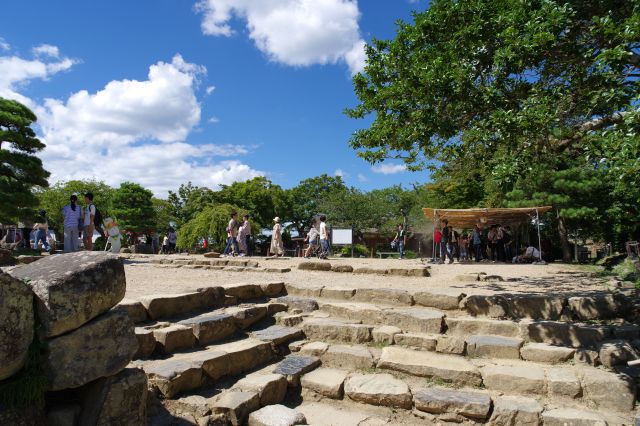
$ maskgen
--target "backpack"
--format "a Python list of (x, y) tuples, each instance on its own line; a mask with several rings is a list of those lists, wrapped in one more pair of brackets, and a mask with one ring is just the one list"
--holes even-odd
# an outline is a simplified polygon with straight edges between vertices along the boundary
[(97, 228), (102, 228), (103, 224), (103, 218), (101, 213), (99, 209), (93, 204), (92, 204), (88, 207), (89, 209), (91, 205), (93, 205), (95, 209), (94, 222), (94, 227)]

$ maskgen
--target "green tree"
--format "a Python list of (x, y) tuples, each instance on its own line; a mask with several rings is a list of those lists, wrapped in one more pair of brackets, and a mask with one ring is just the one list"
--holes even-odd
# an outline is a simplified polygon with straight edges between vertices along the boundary
[(153, 209), (154, 209), (156, 217), (156, 224), (154, 230), (159, 233), (164, 233), (168, 232), (169, 228), (171, 227), (171, 223), (177, 223), (178, 220), (176, 216), (174, 216), (174, 208), (172, 204), (167, 200), (159, 199), (154, 197), (152, 200)]
[(112, 208), (111, 212), (122, 229), (131, 233), (133, 241), (137, 241), (137, 235), (149, 232), (156, 229), (157, 224), (156, 220), (157, 216), (152, 200), (153, 196), (152, 192), (135, 183), (129, 182), (123, 182), (118, 189), (114, 191), (112, 202)]
[(33, 215), (33, 208), (37, 206), (38, 200), (32, 191), (33, 187), (47, 187), (49, 174), (43, 167), (41, 160), (34, 155), (46, 146), (37, 138), (31, 126), (37, 119), (34, 113), (23, 105), (16, 101), (0, 98), (0, 200), (0, 223), (13, 223), (21, 219), (25, 219)]
[[(218, 204), (207, 206), (192, 219), (181, 227), (178, 234), (177, 246), (185, 249), (189, 249), (196, 245), (202, 238), (206, 238), (212, 243), (210, 247), (222, 252), (227, 238), (226, 228), (232, 211), (237, 212), (240, 217), (248, 212), (247, 211), (231, 204)], [(258, 224), (252, 223), (252, 228), (253, 234), (259, 230)]]
[(292, 222), (292, 226), (301, 234), (307, 226), (312, 217), (320, 212), (319, 200), (333, 193), (348, 191), (341, 176), (337, 176), (333, 177), (325, 174), (319, 176), (302, 180), (298, 185), (286, 191), (290, 207), (290, 216), (287, 218)]
[(349, 188), (344, 191), (329, 192), (322, 198), (318, 201), (318, 207), (322, 213), (326, 214), (330, 225), (334, 227), (345, 227), (353, 229), (354, 236), (357, 238), (361, 237), (364, 231), (372, 229), (377, 229), (384, 223), (386, 218), (381, 213), (385, 208), (383, 200), (379, 197), (372, 196), (370, 193), (366, 193), (355, 188)]
[(60, 181), (49, 187), (41, 189), (36, 192), (39, 204), (39, 208), (47, 211), (49, 225), (59, 232), (63, 232), (63, 221), (62, 210), (65, 205), (69, 204), (71, 195), (76, 194), (78, 198), (78, 204), (84, 208), (84, 194), (90, 192), (94, 194), (94, 205), (102, 212), (104, 218), (110, 214), (114, 189), (105, 183), (100, 181), (90, 180), (73, 180), (71, 181)]
[[(532, 193), (545, 191), (545, 181), (536, 182), (536, 170), (542, 165), (554, 165), (550, 173), (577, 168), (599, 172), (601, 165), (606, 168), (606, 179), (625, 182), (612, 192), (626, 200), (614, 204), (627, 207), (633, 203), (623, 186), (638, 182), (639, 121), (640, 57), (640, 1), (602, 0), (587, 2), (581, 0), (553, 1), (435, 0), (426, 11), (414, 14), (412, 24), (399, 23), (395, 40), (375, 40), (367, 49), (368, 60), (364, 72), (354, 77), (354, 89), (361, 103), (345, 112), (352, 118), (362, 118), (373, 115), (374, 121), (368, 128), (357, 131), (350, 140), (350, 145), (371, 163), (390, 158), (402, 159), (410, 169), (430, 168), (434, 173), (434, 189), (462, 207), (506, 205), (506, 194), (518, 189), (517, 182), (529, 181), (541, 185)], [(579, 208), (581, 201), (568, 192), (569, 199), (562, 200), (565, 208)], [(622, 219), (628, 228), (638, 229), (637, 210), (627, 208), (637, 215)], [(575, 176), (588, 179), (589, 171)]]
[(194, 186), (190, 181), (186, 184), (181, 184), (177, 192), (169, 191), (168, 201), (172, 207), (171, 215), (176, 217), (179, 226), (191, 220), (199, 212), (203, 210), (206, 206), (214, 201), (214, 192), (207, 188)]

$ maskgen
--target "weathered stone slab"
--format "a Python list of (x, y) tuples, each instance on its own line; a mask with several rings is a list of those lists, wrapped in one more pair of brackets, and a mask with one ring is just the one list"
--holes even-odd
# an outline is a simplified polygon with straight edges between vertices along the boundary
[(386, 271), (387, 274), (393, 276), (407, 276), (407, 272), (408, 272), (406, 268), (387, 268)]
[(459, 304), (466, 295), (459, 290), (453, 289), (431, 289), (429, 290), (414, 293), (413, 297), (415, 304), (427, 307), (431, 307), (443, 310), (459, 310)]
[(533, 426), (540, 426), (540, 417), (543, 410), (542, 405), (535, 400), (531, 398), (511, 396), (499, 396), (494, 401), (494, 409), (489, 424), (494, 425)]
[(134, 359), (146, 358), (151, 356), (155, 350), (156, 342), (153, 332), (153, 330), (147, 329), (140, 327), (135, 327), (135, 334), (138, 344), (138, 349), (134, 355)]
[(38, 317), (41, 324), (43, 336), (47, 338), (57, 336), (77, 328), (110, 309), (123, 299), (125, 292), (125, 275), (122, 261), (115, 255), (99, 252), (83, 251), (54, 256), (47, 256), (36, 263), (17, 267), (9, 271), (11, 275), (29, 284), (36, 296)]
[(173, 359), (169, 359), (151, 362), (143, 365), (143, 368), (148, 378), (149, 384), (166, 398), (171, 398), (181, 392), (199, 388), (202, 384), (202, 369), (193, 365), (189, 360), (181, 359)]
[(389, 345), (394, 343), (394, 336), (402, 332), (400, 328), (393, 326), (379, 326), (381, 327), (373, 328), (372, 333), (373, 341), (377, 343), (387, 344)]
[(435, 350), (440, 353), (461, 355), (465, 354), (466, 350), (466, 343), (465, 338), (461, 336), (441, 335), (437, 335), (437, 344)]
[(264, 364), (272, 359), (274, 354), (271, 347), (270, 343), (251, 338), (247, 338), (233, 342), (209, 346), (207, 350), (214, 351), (226, 352), (229, 356), (230, 361), (228, 366), (230, 375), (236, 375), (253, 369), (260, 365)]
[(443, 318), (444, 316), (442, 312), (428, 308), (414, 307), (409, 307), (405, 308), (397, 308), (387, 309), (383, 311), (385, 324), (392, 324), (406, 331), (412, 332), (434, 334), (439, 334), (442, 330)]
[(520, 359), (520, 349), (523, 344), (523, 340), (518, 338), (512, 338), (500, 336), (484, 335), (475, 335), (467, 338), (466, 343), (467, 343), (466, 352), (468, 356), (473, 357), (495, 358)]
[(313, 391), (321, 395), (334, 399), (342, 399), (344, 391), (343, 386), (345, 380), (349, 373), (348, 371), (344, 370), (323, 367), (306, 374), (302, 377), (301, 382), (302, 387)]
[(211, 314), (206, 314), (180, 321), (179, 324), (189, 327), (192, 331), (192, 333), (199, 345), (206, 345), (226, 338), (235, 333), (237, 329), (234, 317), (228, 314), (213, 313)]
[(490, 365), (481, 369), (483, 382), (486, 388), (503, 392), (519, 394), (544, 394), (545, 388), (545, 373), (543, 369), (533, 365), (524, 367), (516, 366), (506, 366)]
[(405, 333), (401, 334), (394, 334), (394, 344), (399, 345), (430, 351), (435, 351), (437, 345), (438, 339), (437, 335), (424, 334), (420, 333)]
[(267, 341), (277, 345), (284, 344), (304, 337), (303, 331), (298, 328), (286, 327), (275, 325), (262, 330), (259, 330), (252, 333), (253, 337), (263, 341)]
[(195, 292), (176, 294), (158, 295), (144, 296), (140, 300), (145, 307), (150, 318), (154, 320), (171, 318), (206, 309), (216, 308), (224, 305), (225, 299), (221, 288), (210, 287)]
[(147, 424), (147, 378), (143, 370), (135, 368), (126, 368), (117, 374), (106, 378), (99, 379), (87, 385), (82, 391), (84, 397), (81, 418), (79, 423), (85, 425), (110, 426), (115, 424), (128, 425), (142, 425)]
[(33, 339), (34, 329), (33, 294), (27, 284), (0, 271), (0, 381), (11, 376), (22, 368), (27, 358), (29, 347)]
[(350, 265), (333, 265), (331, 268), (332, 273), (333, 272), (344, 273), (352, 273), (353, 271), (353, 267)]
[(447, 316), (444, 320), (447, 327), (447, 334), (463, 336), (472, 335), (498, 335), (508, 337), (520, 337), (520, 330), (517, 323), (510, 321), (505, 321), (481, 318), (461, 317), (451, 317)]
[(311, 312), (318, 309), (318, 304), (316, 300), (309, 298), (298, 297), (292, 296), (283, 296), (276, 299), (279, 302), (284, 303), (291, 309), (299, 309), (303, 312)]
[(298, 325), (302, 323), (304, 319), (304, 316), (300, 314), (287, 314), (283, 312), (273, 316), (276, 320), (276, 324), (287, 327), (293, 327)]
[(137, 341), (134, 331), (134, 324), (126, 313), (119, 311), (110, 311), (96, 318), (77, 329), (64, 335), (51, 339), (46, 342), (44, 369), (48, 379), (50, 391), (78, 387), (101, 377), (110, 376), (122, 370), (129, 362), (137, 350)]
[(577, 364), (586, 364), (594, 366), (598, 366), (601, 365), (599, 357), (599, 352), (594, 350), (586, 349), (577, 349), (574, 355), (574, 362)]
[(156, 348), (160, 353), (169, 354), (179, 350), (194, 347), (196, 343), (196, 339), (190, 327), (179, 324), (175, 324), (170, 326), (153, 330), (153, 334), (156, 341)]
[(565, 362), (573, 357), (576, 349), (560, 346), (554, 346), (541, 343), (528, 343), (521, 348), (520, 352), (523, 359), (528, 361), (550, 363), (555, 364)]
[(416, 409), (434, 414), (451, 413), (455, 413), (472, 419), (483, 420), (487, 418), (491, 407), (491, 398), (487, 394), (438, 388), (425, 388), (413, 391), (413, 399)]
[(355, 267), (353, 273), (358, 274), (376, 274), (383, 275), (387, 274), (387, 270), (385, 269), (378, 269), (367, 267)]
[(372, 326), (360, 324), (350, 324), (332, 320), (324, 319), (308, 319), (303, 324), (303, 330), (307, 338), (317, 340), (325, 340), (340, 341), (356, 343), (365, 343), (371, 340), (371, 334)]
[(373, 304), (352, 302), (324, 302), (320, 304), (320, 310), (326, 312), (332, 316), (357, 321), (361, 321), (367, 323), (372, 323), (384, 321), (383, 313), (384, 313), (383, 309)]
[(304, 297), (311, 298), (315, 298), (320, 297), (322, 290), (324, 286), (321, 285), (311, 284), (300, 285), (296, 284), (285, 283), (285, 287), (287, 295), (292, 296)]
[(352, 288), (330, 287), (323, 287), (321, 293), (321, 297), (329, 299), (347, 300), (352, 299), (356, 292), (356, 289)]
[(600, 360), (603, 365), (610, 368), (617, 365), (623, 365), (632, 360), (638, 359), (639, 355), (631, 345), (626, 340), (615, 340), (613, 341), (609, 341), (603, 342), (600, 348), (599, 355)]
[(375, 365), (372, 355), (366, 346), (331, 345), (325, 353), (321, 357), (322, 364), (325, 366), (352, 370), (355, 369), (366, 369), (374, 367)]
[(259, 395), (255, 392), (235, 391), (227, 391), (211, 399), (210, 405), (214, 414), (225, 414), (233, 426), (240, 426), (245, 424), (250, 413), (258, 409), (260, 405)]
[(465, 359), (457, 356), (449, 355), (445, 355), (390, 346), (383, 348), (381, 357), (377, 365), (378, 368), (384, 368), (403, 372), (417, 376), (440, 379), (444, 381), (464, 385), (476, 386), (482, 384), (482, 378), (478, 369)]
[(544, 321), (537, 321), (539, 322), (522, 323), (522, 330), (523, 336), (527, 336), (530, 341), (534, 342), (565, 346), (571, 346), (576, 348), (594, 345), (608, 337), (610, 328), (601, 326), (580, 326), (564, 322)]
[(144, 322), (148, 320), (148, 316), (146, 310), (144, 306), (140, 301), (134, 300), (130, 300), (124, 299), (113, 308), (116, 309), (121, 309), (127, 312), (130, 317), (134, 323)]
[(579, 319), (584, 320), (601, 319), (614, 318), (620, 308), (619, 300), (612, 294), (601, 294), (601, 295), (569, 297), (568, 301), (568, 305), (572, 313)]
[(355, 301), (364, 302), (369, 302), (381, 304), (396, 305), (404, 305), (411, 306), (413, 303), (413, 299), (410, 293), (404, 290), (379, 288), (358, 288), (353, 298)]
[(613, 336), (617, 339), (632, 340), (637, 339), (640, 335), (640, 325), (634, 324), (625, 324), (621, 325), (617, 325), (612, 327)]
[(465, 308), (470, 314), (475, 316), (479, 315), (486, 316), (493, 318), (506, 318), (508, 315), (508, 304), (505, 297), (498, 295), (470, 295), (465, 298), (462, 303), (464, 304)]
[[(81, 409), (80, 405), (76, 404), (66, 404), (62, 405), (57, 405), (49, 409), (47, 414), (46, 423), (47, 426), (60, 426), (73, 425), (77, 424), (78, 419), (80, 415)], [(16, 421), (11, 423), (1, 423), (6, 424), (25, 425), (30, 423), (22, 421), (20, 422)]]
[(253, 412), (249, 415), (248, 426), (290, 426), (307, 424), (307, 420), (303, 414), (297, 411), (282, 405), (270, 405)]
[(283, 375), (277, 374), (252, 374), (239, 381), (234, 385), (234, 389), (238, 389), (244, 391), (250, 391), (258, 393), (260, 401), (260, 406), (264, 406), (281, 403), (285, 398), (287, 387), (287, 380)]
[(331, 264), (328, 262), (306, 261), (299, 264), (298, 267), (299, 270), (322, 271), (330, 271), (332, 268)]
[(369, 404), (408, 409), (411, 408), (412, 402), (411, 394), (408, 386), (403, 382), (395, 378), (389, 374), (369, 374), (367, 375), (355, 375), (348, 378), (344, 385), (344, 393), (352, 400)]
[(580, 382), (573, 370), (566, 368), (552, 368), (547, 370), (547, 385), (550, 398), (561, 396), (572, 398), (577, 398), (582, 394), (582, 390)]
[(262, 306), (266, 306), (267, 308), (267, 315), (272, 316), (276, 314), (276, 313), (285, 312), (288, 310), (288, 305), (284, 303), (280, 302), (271, 302), (271, 301), (260, 305)]
[(585, 399), (595, 402), (600, 407), (605, 409), (621, 411), (629, 411), (633, 409), (636, 395), (636, 385), (630, 377), (625, 375), (612, 373), (594, 368), (587, 368), (581, 371), (582, 377), (582, 385)]
[(300, 382), (300, 377), (301, 375), (313, 370), (320, 365), (320, 359), (316, 357), (295, 355), (291, 355), (284, 358), (272, 372), (276, 374), (280, 374), (286, 377), (289, 384), (295, 387), (299, 386)]
[(541, 415), (545, 426), (565, 426), (569, 425), (574, 426), (606, 426), (607, 424), (600, 415), (594, 412), (580, 409), (566, 408), (547, 410)]
[(224, 288), (225, 295), (235, 296), (239, 301), (244, 301), (261, 298), (265, 296), (261, 287), (259, 284), (232, 284), (228, 285), (225, 285)]
[(556, 320), (560, 318), (566, 299), (562, 297), (553, 295), (512, 295), (507, 298), (508, 312), (513, 318), (528, 318), (537, 319)]
[(285, 287), (283, 282), (272, 282), (268, 283), (261, 283), (260, 286), (263, 294), (267, 297), (277, 297), (282, 295), (285, 291)]
[[(207, 377), (216, 380), (222, 377), (229, 375), (231, 370), (231, 356), (226, 352), (214, 347), (204, 350), (175, 356), (171, 359), (187, 362), (191, 367), (201, 369), (203, 381)], [(246, 362), (246, 356), (244, 361), (242, 362)]]
[(419, 277), (429, 277), (430, 275), (429, 269), (426, 267), (421, 267), (419, 268), (406, 268), (406, 275), (410, 276)]
[(329, 346), (326, 342), (310, 342), (305, 344), (301, 347), (299, 351), (300, 355), (303, 355), (319, 357), (321, 356), (328, 350)]
[(266, 306), (254, 305), (242, 305), (238, 306), (225, 308), (225, 313), (232, 316), (237, 328), (243, 330), (249, 327), (267, 316), (268, 312), (268, 308)]

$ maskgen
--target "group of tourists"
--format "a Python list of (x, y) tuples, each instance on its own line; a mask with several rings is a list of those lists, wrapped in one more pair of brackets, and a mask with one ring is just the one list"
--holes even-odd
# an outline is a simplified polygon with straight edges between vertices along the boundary
[[(251, 243), (251, 229), (250, 216), (247, 214), (243, 216), (242, 223), (239, 223), (237, 219), (238, 213), (234, 211), (230, 215), (230, 219), (227, 226), (226, 231), (227, 236), (226, 245), (221, 257), (234, 256), (252, 256)], [(277, 216), (274, 220), (278, 226), (280, 221)]]
[[(93, 203), (94, 195), (90, 192), (84, 193), (84, 208), (78, 204), (78, 196), (75, 194), (71, 195), (69, 204), (65, 205), (62, 210), (64, 231), (64, 252), (74, 252), (79, 250), (80, 246), (80, 237), (85, 250), (93, 250), (93, 235), (96, 230), (101, 236), (105, 236), (100, 212)], [(40, 214), (44, 221), (41, 220), (34, 225), (34, 229), (37, 228), (34, 248), (38, 249), (38, 244), (42, 239), (43, 233), (48, 233), (46, 217), (46, 212), (41, 210)], [(43, 249), (48, 250), (49, 248), (43, 242)]]
[(450, 264), (454, 262), (454, 257), (459, 261), (474, 261), (479, 262), (483, 260), (495, 262), (511, 262), (513, 258), (514, 243), (513, 236), (510, 226), (495, 224), (485, 228), (480, 224), (476, 224), (471, 232), (460, 233), (449, 224), (447, 219), (442, 219), (440, 223), (436, 228), (434, 234), (435, 247), (439, 250), (438, 256), (434, 251), (434, 258), (438, 258), (440, 263), (445, 263), (448, 258)]
[(308, 247), (304, 252), (304, 257), (309, 258), (314, 255), (315, 255), (322, 259), (327, 259), (330, 252), (329, 233), (326, 223), (326, 215), (321, 215), (316, 219), (315, 217), (310, 223), (310, 228), (304, 240), (305, 243), (308, 243)]

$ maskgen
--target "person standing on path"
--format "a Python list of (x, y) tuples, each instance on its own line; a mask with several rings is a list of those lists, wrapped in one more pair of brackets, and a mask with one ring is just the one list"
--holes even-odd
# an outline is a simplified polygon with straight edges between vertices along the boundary
[(440, 250), (441, 244), (442, 234), (439, 226), (435, 228), (434, 233), (434, 247), (433, 260), (435, 261), (436, 259), (440, 260), (442, 255), (442, 253), (436, 253)]
[(452, 254), (449, 249), (450, 240), (451, 236), (450, 230), (448, 226), (448, 220), (443, 218), (442, 222), (441, 253), (441, 258), (440, 263), (445, 264), (447, 256), (450, 260), (450, 264), (454, 263)]
[(93, 202), (93, 194), (89, 192), (84, 195), (86, 205), (84, 217), (84, 229), (83, 238), (84, 248), (89, 251), (93, 251), (93, 235), (95, 228), (94, 222), (96, 213), (96, 208)]
[(282, 256), (284, 252), (283, 246), (282, 233), (282, 228), (280, 222), (280, 218), (278, 217), (273, 218), (274, 224), (270, 248), (270, 253), (275, 257)]
[(242, 224), (239, 229), (237, 236), (237, 241), (239, 248), (240, 253), (239, 256), (245, 256), (249, 255), (248, 250), (248, 240), (251, 232), (249, 220), (249, 216), (244, 214)]
[[(237, 239), (237, 212), (232, 211), (230, 215), (230, 219), (228, 225), (226, 229), (227, 233), (227, 237), (226, 246), (221, 257), (225, 257), (229, 255), (238, 254), (239, 252), (238, 244)], [(233, 247), (233, 253), (230, 251)]]
[(49, 245), (47, 240), (48, 236), (48, 222), (46, 216), (46, 211), (42, 210), (39, 213), (39, 222), (35, 223), (33, 227), (34, 232), (34, 244), (33, 249), (38, 251), (38, 245), (41, 240), (42, 242), (42, 246), (45, 251), (49, 251)]
[(170, 228), (168, 233), (167, 236), (167, 242), (168, 252), (170, 253), (174, 253), (175, 251), (177, 240), (177, 235), (174, 229)]
[(77, 205), (77, 197), (75, 194), (70, 196), (70, 204), (64, 206), (62, 212), (64, 220), (64, 253), (74, 252), (79, 249), (79, 235), (80, 229), (84, 226), (84, 222), (82, 208)]
[(329, 235), (327, 230), (326, 221), (326, 216), (321, 214), (320, 218), (320, 225), (319, 229), (321, 249), (322, 251), (321, 258), (325, 259), (328, 257), (330, 248), (329, 243)]
[(407, 240), (407, 239), (403, 224), (399, 224), (398, 229), (393, 241), (395, 241), (398, 246), (399, 253), (399, 257), (400, 259), (404, 259), (404, 248), (406, 244)]
[(476, 225), (472, 234), (471, 238), (474, 250), (475, 260), (476, 262), (480, 262), (482, 258), (482, 241), (481, 232), (480, 228)]

